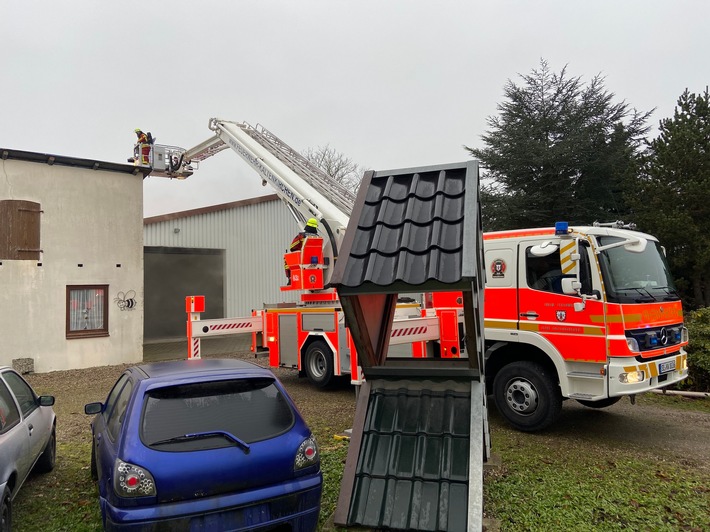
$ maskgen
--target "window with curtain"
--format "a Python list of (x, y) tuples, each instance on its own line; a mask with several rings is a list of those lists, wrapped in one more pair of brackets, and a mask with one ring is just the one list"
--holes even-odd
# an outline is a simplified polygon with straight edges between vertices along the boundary
[(108, 336), (108, 285), (84, 285), (82, 286), (67, 286), (67, 314), (66, 334), (67, 338), (74, 338), (104, 336)]

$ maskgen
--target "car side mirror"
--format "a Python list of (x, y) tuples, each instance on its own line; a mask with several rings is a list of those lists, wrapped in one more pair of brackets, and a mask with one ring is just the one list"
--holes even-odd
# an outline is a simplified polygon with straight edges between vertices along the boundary
[(43, 395), (39, 397), (39, 405), (42, 406), (53, 406), (55, 403), (55, 396)]
[(103, 404), (100, 402), (96, 402), (92, 403), (86, 404), (84, 408), (85, 414), (92, 415), (98, 414), (102, 412), (103, 408)]

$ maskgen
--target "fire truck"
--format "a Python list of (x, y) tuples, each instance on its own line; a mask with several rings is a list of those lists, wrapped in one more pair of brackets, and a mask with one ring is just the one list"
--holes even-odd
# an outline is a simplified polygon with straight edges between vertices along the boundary
[[(299, 153), (262, 126), (213, 118), (208, 124), (215, 136), (191, 149), (155, 144), (151, 154), (152, 175), (183, 179), (190, 177), (204, 160), (230, 147), (257, 172), (263, 183), (271, 186), (292, 214), (298, 227), (302, 229), (307, 219), (315, 218), (319, 221), (318, 237), (308, 236), (301, 250), (284, 254), (284, 261), (290, 272), (291, 283), (280, 287), (282, 292), (300, 291), (300, 302), (293, 304), (275, 303), (253, 311), (250, 317), (203, 320), (199, 318), (205, 301), (193, 298), (187, 299), (189, 358), (199, 358), (200, 338), (230, 334), (252, 333), (252, 351), (258, 356), (268, 356), (270, 366), (296, 368), (317, 386), (326, 387), (335, 377), (350, 375), (353, 384), (360, 384), (362, 379), (352, 338), (346, 324), (336, 291), (328, 286), (355, 200), (353, 193), (312, 164)], [(404, 296), (398, 305), (390, 343), (393, 352), (402, 356), (423, 355), (418, 351), (439, 337), (439, 318), (420, 315), (421, 306), (411, 297)]]
[[(564, 400), (573, 399), (590, 408), (605, 408), (621, 400), (686, 379), (688, 331), (684, 326), (681, 302), (670, 275), (663, 250), (656, 238), (621, 222), (575, 226), (561, 222), (552, 227), (485, 233), (484, 242), (486, 276), (484, 313), (485, 319), (486, 383), (499, 411), (515, 429), (538, 432), (557, 420)], [(228, 333), (252, 333), (252, 351), (268, 356), (271, 367), (295, 367), (318, 386), (327, 386), (334, 376), (349, 375), (355, 385), (362, 381), (357, 355), (334, 290), (326, 288), (354, 205), (354, 196), (263, 127), (211, 118), (209, 127), (216, 135), (191, 150), (168, 146), (154, 146), (153, 175), (188, 178), (205, 158), (231, 147), (276, 191), (301, 227), (310, 216), (318, 219), (324, 229), (321, 238), (308, 239), (302, 250), (284, 257), (292, 273), (292, 285), (280, 289), (302, 291), (300, 303), (255, 309), (250, 317), (199, 321), (199, 308), (188, 321), (189, 348), (199, 356), (199, 338)], [(465, 358), (462, 297), (458, 292), (423, 294), (421, 303), (400, 304), (395, 318), (390, 345), (395, 356)]]
[[(684, 325), (681, 301), (670, 274), (663, 248), (653, 236), (636, 231), (634, 225), (617, 222), (574, 227), (562, 221), (554, 227), (483, 233), (486, 274), (484, 315), (487, 385), (499, 411), (516, 429), (535, 432), (552, 424), (560, 413), (563, 399), (573, 399), (588, 407), (602, 409), (629, 395), (633, 403), (635, 395), (678, 382), (688, 376), (687, 354), (688, 332)], [(425, 297), (423, 314), (432, 316), (461, 310), (460, 297), (451, 293), (434, 293)], [(442, 352), (442, 356), (460, 356), (461, 350)]]

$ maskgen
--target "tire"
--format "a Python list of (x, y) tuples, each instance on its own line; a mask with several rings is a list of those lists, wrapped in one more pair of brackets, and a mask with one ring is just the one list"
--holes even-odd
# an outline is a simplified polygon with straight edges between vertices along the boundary
[(327, 344), (320, 339), (311, 343), (308, 347), (305, 354), (305, 367), (306, 375), (312, 383), (321, 388), (325, 388), (332, 382), (334, 374), (334, 359), (333, 354)]
[(98, 479), (98, 474), (96, 458), (96, 447), (94, 441), (92, 437), (92, 447), (90, 463), (90, 474), (92, 480), (97, 481)]
[(56, 461), (56, 428), (53, 426), (49, 440), (46, 445), (35, 466), (35, 471), (42, 473), (48, 473), (54, 469)]
[(598, 401), (578, 400), (576, 401), (585, 406), (591, 408), (600, 409), (609, 407), (619, 402), (622, 397), (611, 397)]
[(562, 406), (562, 399), (558, 384), (550, 371), (538, 363), (530, 361), (520, 361), (510, 363), (502, 368), (494, 378), (493, 387), (494, 400), (500, 413), (515, 429), (526, 432), (533, 432), (542, 430), (553, 424), (559, 416)]
[(11, 494), (10, 489), (6, 487), (2, 495), (2, 498), (0, 502), (0, 532), (10, 532), (12, 528), (12, 511)]

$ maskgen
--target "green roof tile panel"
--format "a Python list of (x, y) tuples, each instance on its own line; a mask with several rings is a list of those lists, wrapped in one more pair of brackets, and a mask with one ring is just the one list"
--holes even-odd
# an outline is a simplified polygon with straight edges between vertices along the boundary
[(379, 380), (372, 383), (355, 478), (355, 482), (349, 515), (349, 524), (378, 528), (429, 530), (466, 530), (468, 499), (471, 403), (470, 386), (469, 382), (423, 380), (418, 382), (409, 379), (402, 381)]

